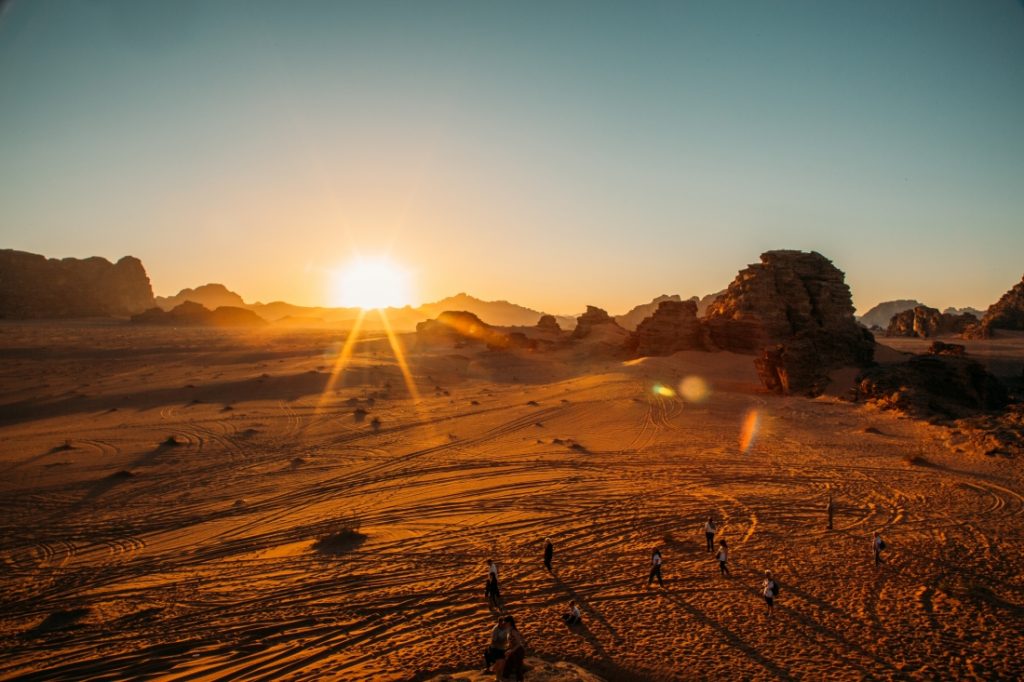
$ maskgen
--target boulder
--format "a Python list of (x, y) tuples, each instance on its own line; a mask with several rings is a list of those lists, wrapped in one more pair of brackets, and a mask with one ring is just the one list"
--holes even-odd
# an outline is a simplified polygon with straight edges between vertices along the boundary
[(632, 336), (630, 342), (630, 349), (641, 356), (667, 356), (678, 351), (703, 348), (700, 322), (697, 317), (697, 303), (692, 300), (663, 300), (652, 315), (641, 322)]
[(955, 356), (959, 357), (966, 356), (966, 349), (964, 345), (958, 344), (947, 343), (940, 341), (933, 341), (928, 349), (928, 353), (934, 355), (940, 355)]
[(126, 316), (146, 310), (154, 305), (152, 289), (142, 263), (134, 257), (126, 256), (113, 264), (101, 257), (82, 258), (48, 259), (40, 255), (6, 249), (0, 251), (0, 317), (21, 319), (30, 318), (54, 318)]
[(993, 331), (998, 329), (1019, 331), (1024, 330), (1024, 278), (1008, 291), (995, 303), (989, 307), (977, 326), (965, 330), (965, 336), (969, 338), (988, 338), (993, 335)]
[(710, 305), (703, 324), (706, 337), (713, 346), (729, 351), (758, 355), (756, 366), (766, 387), (780, 392), (817, 394), (827, 383), (829, 371), (846, 366), (865, 366), (871, 363), (874, 350), (874, 336), (855, 321), (851, 295), (843, 273), (820, 253), (780, 250), (761, 254), (761, 262), (742, 270), (723, 295)]
[(940, 335), (961, 334), (971, 325), (977, 324), (978, 319), (969, 313), (955, 315), (943, 313), (936, 309), (925, 306), (915, 306), (914, 308), (898, 313), (892, 317), (885, 332), (886, 336), (894, 337), (898, 336), (928, 338)]
[(960, 418), (983, 412), (1001, 410), (1007, 406), (1009, 399), (1005, 386), (980, 363), (966, 357), (943, 354), (914, 355), (905, 362), (869, 368), (859, 375), (855, 392), (857, 400), (866, 400), (888, 409), (895, 409), (916, 417), (942, 420)]

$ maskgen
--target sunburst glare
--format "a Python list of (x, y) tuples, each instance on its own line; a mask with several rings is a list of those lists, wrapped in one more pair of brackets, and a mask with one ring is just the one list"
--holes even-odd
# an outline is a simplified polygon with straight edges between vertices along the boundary
[(412, 296), (411, 275), (408, 270), (385, 257), (368, 258), (360, 257), (331, 272), (330, 293), (332, 305), (361, 308), (367, 310), (404, 306), (409, 304)]

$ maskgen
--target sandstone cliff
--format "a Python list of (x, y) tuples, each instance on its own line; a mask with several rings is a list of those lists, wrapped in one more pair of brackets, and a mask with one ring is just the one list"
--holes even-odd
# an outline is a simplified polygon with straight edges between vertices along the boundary
[(993, 335), (993, 331), (998, 329), (1019, 331), (1024, 330), (1024, 278), (1003, 295), (997, 302), (990, 306), (977, 326), (966, 331), (967, 336), (975, 338), (987, 338)]
[(741, 271), (722, 296), (709, 307), (704, 323), (709, 341), (719, 348), (735, 352), (757, 354), (756, 366), (765, 386), (779, 392), (817, 393), (828, 383), (827, 375), (832, 369), (851, 365), (864, 366), (873, 360), (874, 336), (855, 321), (851, 295), (843, 273), (821, 254), (787, 250), (762, 253), (761, 261)]
[(891, 318), (886, 330), (886, 336), (898, 336), (928, 338), (940, 335), (962, 333), (970, 326), (978, 322), (977, 318), (969, 313), (958, 315), (940, 313), (937, 309), (924, 306), (917, 306), (909, 310), (902, 311)]
[(154, 304), (150, 282), (140, 260), (130, 256), (123, 257), (114, 265), (102, 257), (82, 258), (48, 259), (40, 255), (7, 249), (0, 251), (0, 317), (13, 318), (60, 318), (102, 316), (125, 316), (142, 311)]
[(699, 349), (703, 348), (700, 322), (697, 317), (697, 303), (693, 301), (665, 300), (660, 303), (657, 309), (652, 315), (641, 322), (632, 336), (628, 347), (640, 356), (666, 356), (681, 350)]

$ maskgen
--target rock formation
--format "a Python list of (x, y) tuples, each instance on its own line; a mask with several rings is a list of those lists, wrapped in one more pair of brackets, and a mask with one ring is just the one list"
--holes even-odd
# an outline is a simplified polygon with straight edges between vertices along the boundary
[(537, 330), (549, 333), (559, 334), (562, 331), (555, 317), (551, 315), (546, 314), (541, 316), (536, 326)]
[(856, 392), (857, 399), (867, 400), (887, 409), (895, 409), (919, 418), (943, 419), (955, 419), (986, 411), (1000, 410), (1008, 405), (1008, 394), (1002, 383), (979, 363), (966, 357), (944, 354), (914, 355), (906, 362), (869, 368), (859, 376)]
[(156, 297), (155, 302), (157, 306), (165, 310), (170, 310), (187, 301), (198, 303), (211, 310), (224, 306), (240, 308), (247, 307), (240, 295), (226, 288), (223, 284), (210, 283), (192, 289), (188, 288), (180, 291), (177, 295), (170, 297)]
[(133, 315), (131, 319), (132, 323), (178, 326), (234, 327), (263, 326), (268, 323), (255, 313), (247, 309), (229, 306), (221, 306), (212, 311), (198, 303), (187, 301), (168, 311), (155, 307), (139, 314)]
[(850, 291), (844, 280), (844, 274), (821, 254), (787, 250), (762, 253), (760, 262), (741, 271), (723, 295), (709, 307), (704, 323), (710, 341), (717, 347), (734, 352), (757, 354), (756, 366), (766, 387), (782, 392), (818, 393), (827, 383), (827, 375), (833, 369), (849, 365), (865, 366), (873, 360), (874, 336), (855, 321)]
[(597, 307), (588, 305), (585, 313), (577, 318), (577, 323), (572, 335), (573, 339), (581, 339), (589, 336), (594, 327), (600, 325), (612, 325), (619, 327), (615, 320), (609, 316), (607, 312)]
[(892, 337), (898, 336), (928, 338), (945, 334), (960, 334), (971, 325), (977, 324), (978, 319), (969, 313), (958, 315), (952, 315), (940, 312), (936, 309), (925, 306), (917, 306), (911, 309), (900, 312), (892, 317), (887, 327), (885, 334)]
[(435, 319), (422, 322), (416, 325), (417, 343), (424, 345), (449, 345), (460, 346), (466, 343), (480, 343), (492, 345), (501, 344), (500, 338), (505, 336), (482, 321), (474, 313), (465, 311), (444, 311)]
[(703, 317), (711, 305), (726, 293), (726, 289), (718, 292), (712, 293), (698, 299), (697, 304), (697, 312), (698, 316)]
[(61, 318), (103, 316), (127, 316), (152, 307), (154, 301), (150, 283), (140, 260), (130, 256), (123, 257), (115, 265), (100, 257), (82, 258), (48, 259), (40, 255), (7, 249), (0, 251), (0, 318)]
[(997, 302), (990, 306), (977, 326), (966, 331), (966, 336), (973, 338), (988, 338), (993, 335), (993, 331), (998, 329), (1019, 331), (1024, 330), (1024, 278), (1003, 295)]
[(677, 300), (663, 300), (653, 314), (640, 323), (631, 338), (630, 349), (642, 356), (666, 356), (678, 351), (703, 348), (700, 322), (697, 317), (697, 303), (692, 300), (683, 301)]
[(661, 295), (652, 300), (651, 302), (638, 305), (633, 308), (625, 314), (615, 316), (614, 319), (623, 328), (630, 331), (634, 331), (640, 323), (652, 315), (663, 301), (682, 301), (680, 295)]
[(903, 299), (878, 303), (858, 319), (862, 324), (870, 329), (876, 327), (884, 329), (888, 326), (893, 316), (916, 307), (924, 305), (918, 301), (910, 299)]

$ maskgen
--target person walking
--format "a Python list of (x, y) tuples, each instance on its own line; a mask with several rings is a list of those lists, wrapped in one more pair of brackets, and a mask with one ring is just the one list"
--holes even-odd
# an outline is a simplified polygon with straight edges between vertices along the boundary
[(765, 577), (762, 586), (762, 592), (764, 600), (767, 606), (767, 617), (772, 617), (774, 608), (774, 600), (778, 593), (779, 589), (778, 584), (773, 578), (770, 570), (765, 570)]
[(714, 550), (714, 538), (716, 531), (716, 527), (712, 517), (710, 515), (704, 525), (704, 531), (706, 542), (707, 552), (711, 554)]
[(487, 570), (489, 578), (492, 574), (495, 581), (497, 583), (498, 575), (498, 569), (493, 559), (487, 559)]
[(496, 661), (504, 659), (507, 646), (507, 632), (505, 628), (505, 617), (503, 616), (498, 618), (497, 623), (491, 633), (491, 641), (484, 654), (485, 658), (485, 667), (483, 672), (490, 672), (492, 667)]
[(663, 582), (661, 569), (662, 561), (662, 557), (659, 549), (655, 548), (652, 553), (651, 562), (651, 569), (647, 585), (650, 586), (654, 579), (657, 578), (659, 586), (664, 587)]
[(489, 572), (485, 588), (485, 594), (489, 604), (494, 609), (498, 610), (502, 609), (500, 592), (496, 576), (495, 574)]
[(546, 538), (543, 553), (543, 559), (546, 570), (550, 573), (552, 572), (553, 546), (550, 538)]
[(877, 531), (875, 531), (873, 535), (872, 544), (874, 559), (874, 564), (876, 567), (882, 563), (881, 552), (886, 549), (886, 544)]
[(727, 564), (728, 554), (727, 542), (723, 539), (719, 541), (719, 548), (716, 557), (718, 561), (721, 575), (727, 577), (731, 577)]
[(833, 509), (832, 496), (833, 495), (829, 494), (827, 503), (826, 507), (827, 517), (828, 520), (827, 525), (828, 530), (833, 530)]

